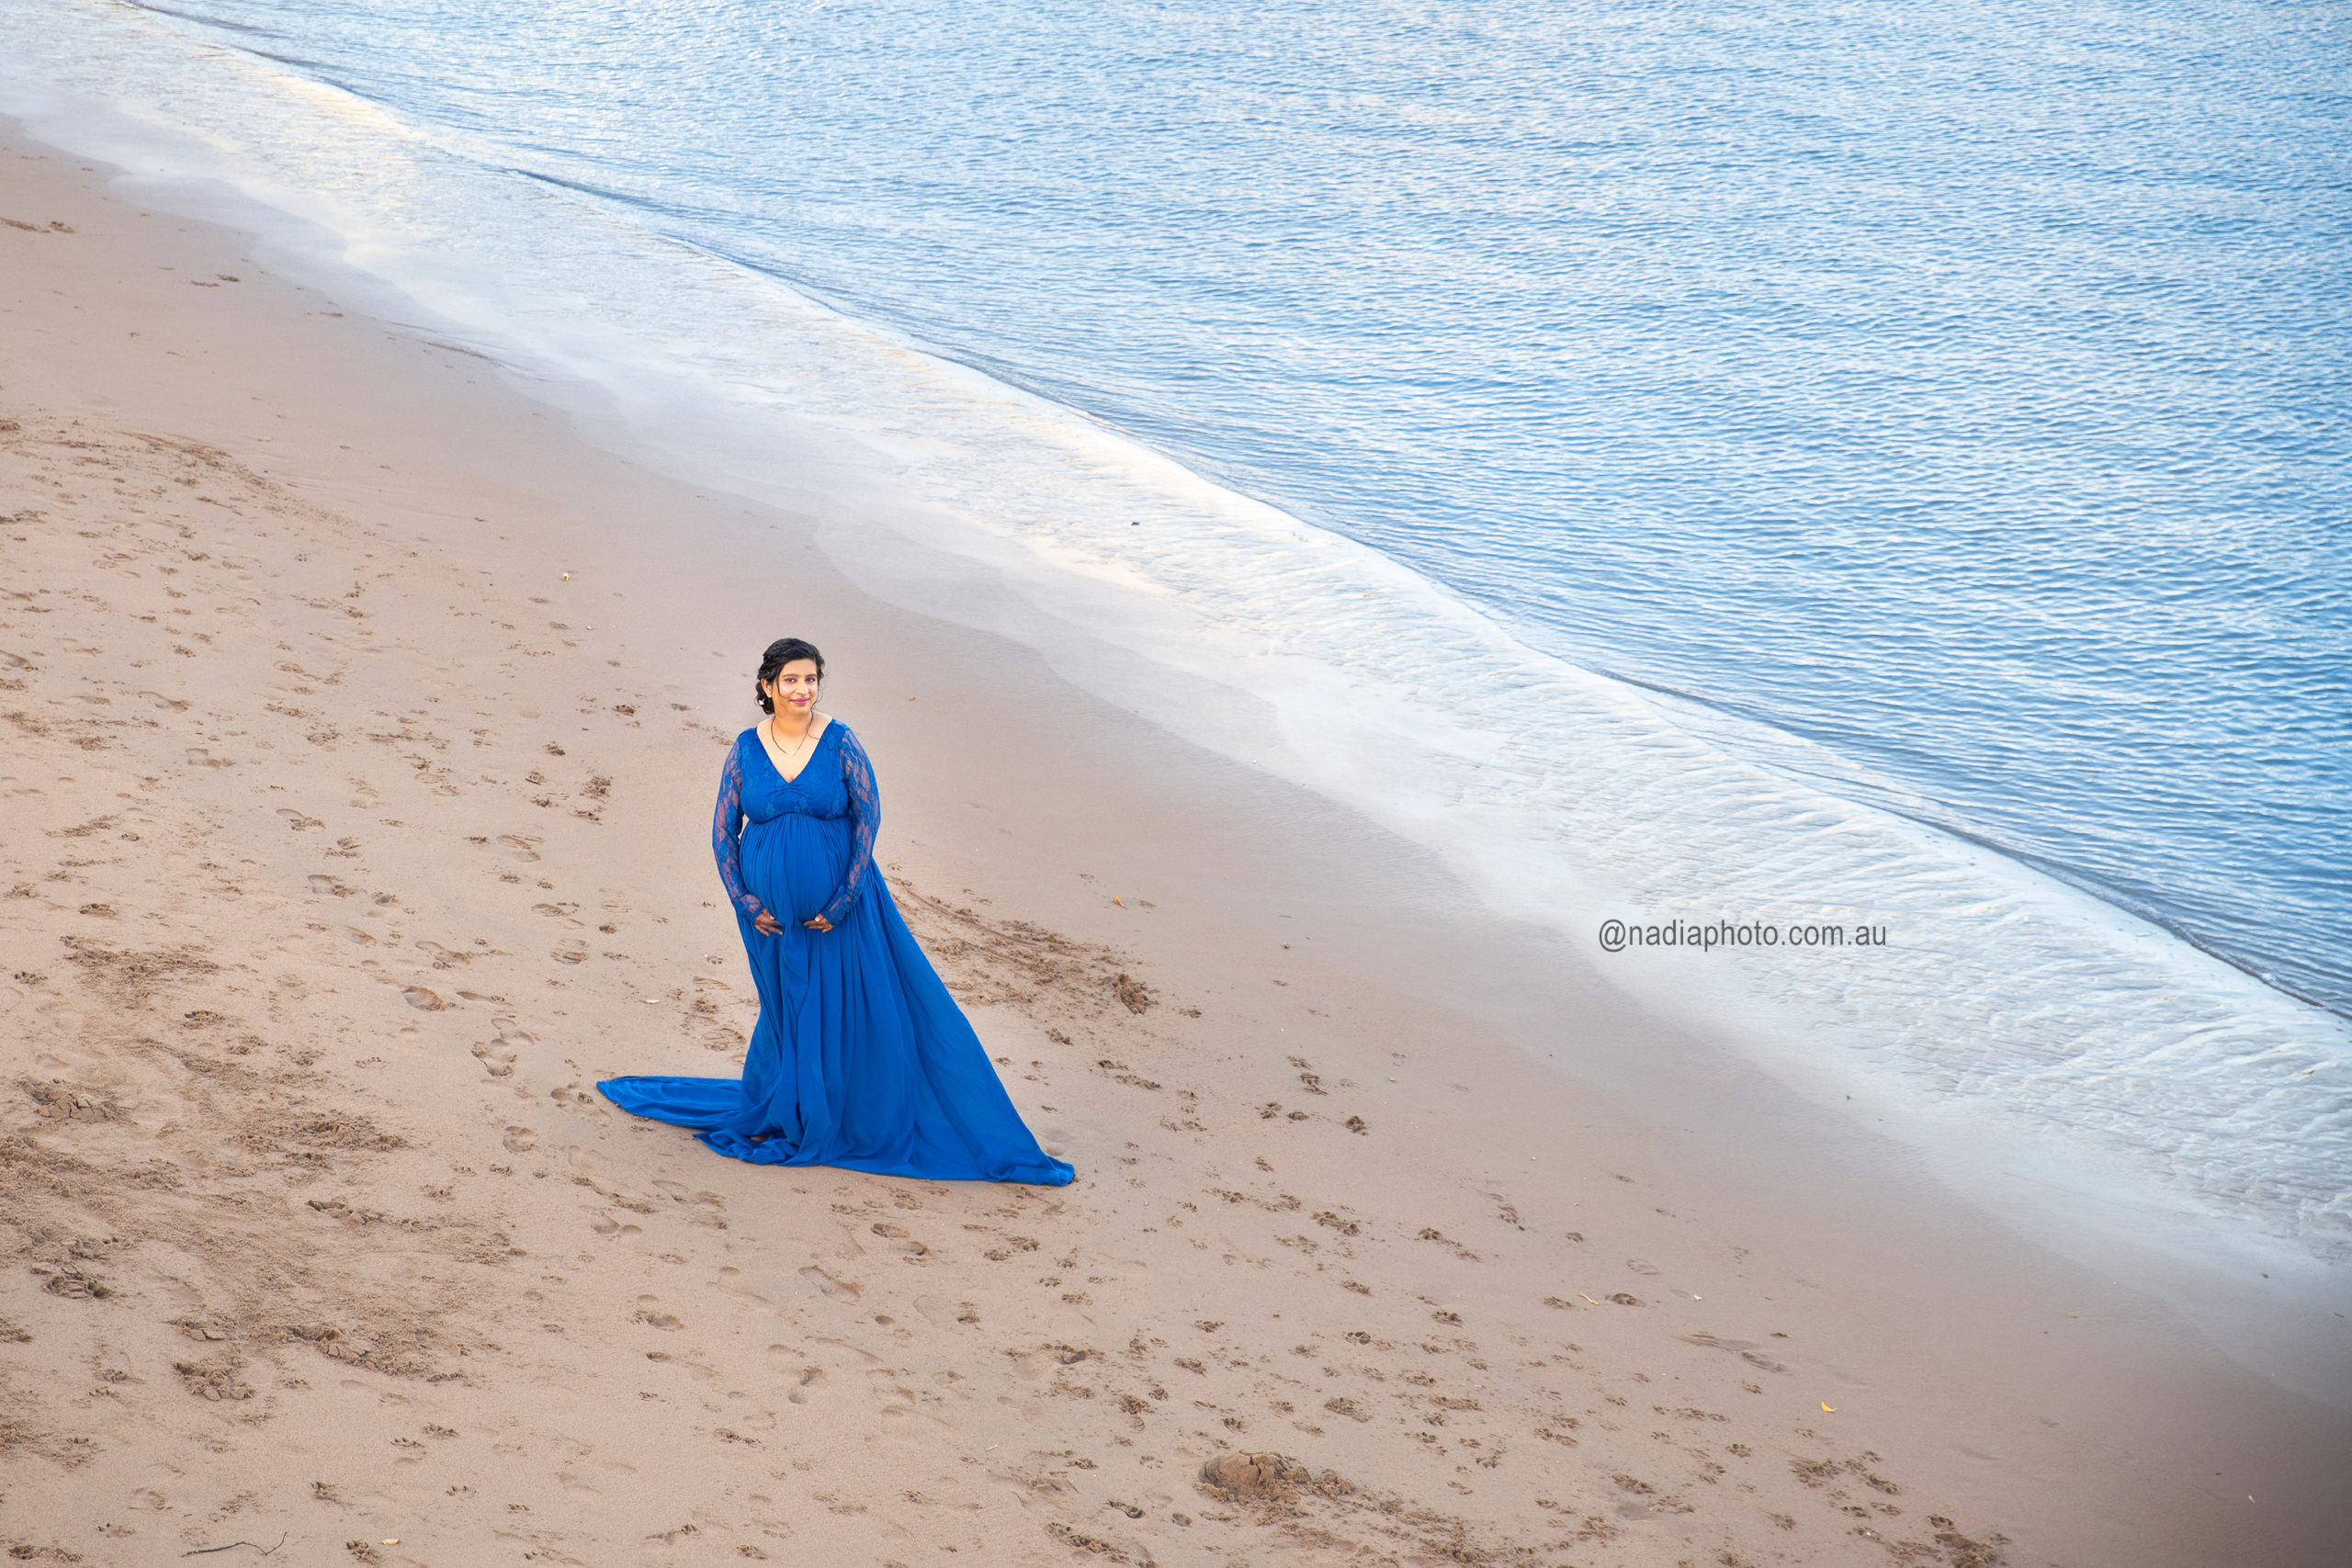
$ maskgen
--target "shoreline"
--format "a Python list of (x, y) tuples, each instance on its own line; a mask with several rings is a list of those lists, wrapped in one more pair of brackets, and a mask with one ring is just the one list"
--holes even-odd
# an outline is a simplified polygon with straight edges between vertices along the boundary
[[(179, 460), (126, 433), (195, 442), (243, 467), (250, 515), (205, 553), (249, 559), (196, 602), (227, 615), (216, 690), (158, 688), (198, 715), (273, 740), (269, 756), (246, 751), (226, 768), (166, 746), (161, 732), (92, 731), (86, 752), (58, 727), (75, 712), (127, 711), (143, 686), (217, 657), (153, 651), (152, 670), (111, 669), (61, 642), (60, 627), (92, 648), (150, 636), (104, 612), (11, 618), (13, 671), (48, 734), (20, 728), (17, 788), (43, 790), (46, 830), (78, 831), (74, 793), (98, 767), (153, 816), (159, 835), (199, 827), (169, 823), (177, 790), (203, 797), (220, 844), (238, 844), (236, 897), (169, 909), (197, 894), (161, 885), (134, 857), (85, 866), (33, 865), (49, 840), (11, 844), (11, 877), (38, 895), (7, 906), (12, 943), (48, 976), (11, 995), (12, 1021), (55, 1056), (61, 1080), (140, 1085), (117, 1119), (43, 1116), (20, 1101), (10, 1130), (92, 1162), (172, 1159), (186, 1182), (277, 1197), (334, 1269), (365, 1270), (332, 1239), (476, 1210), (527, 1255), (575, 1232), (587, 1251), (565, 1266), (563, 1361), (514, 1349), (531, 1292), (544, 1289), (530, 1267), (473, 1263), (485, 1276), (435, 1322), (387, 1329), (389, 1348), (370, 1365), (329, 1353), (359, 1389), (293, 1388), (319, 1342), (264, 1314), (249, 1322), (207, 1300), (180, 1311), (211, 1312), (254, 1399), (206, 1402), (190, 1417), (167, 1279), (243, 1277), (233, 1251), (174, 1270), (149, 1267), (162, 1234), (107, 1259), (29, 1257), (120, 1282), (106, 1300), (10, 1294), (5, 1310), (32, 1334), (10, 1371), (72, 1348), (86, 1358), (121, 1354), (114, 1394), (83, 1415), (10, 1378), (13, 1431), (87, 1432), (107, 1451), (66, 1472), (43, 1523), (95, 1560), (109, 1550), (91, 1522), (122, 1521), (129, 1466), (167, 1460), (233, 1492), (235, 1472), (327, 1451), (370, 1402), (447, 1399), (449, 1431), (540, 1420), (548, 1430), (517, 1435), (534, 1486), (591, 1461), (566, 1458), (555, 1429), (568, 1412), (639, 1460), (627, 1418), (641, 1404), (682, 1404), (678, 1390), (593, 1393), (617, 1359), (723, 1334), (749, 1354), (703, 1357), (711, 1391), (737, 1392), (774, 1423), (821, 1399), (913, 1491), (961, 1474), (978, 1514), (1036, 1537), (1037, 1561), (1068, 1561), (1064, 1530), (1158, 1552), (1300, 1553), (1299, 1521), (1209, 1520), (1186, 1472), (1218, 1444), (1300, 1456), (1458, 1527), (1482, 1551), (1567, 1538), (1560, 1560), (1675, 1562), (1694, 1551), (1877, 1562), (1885, 1551), (1793, 1468), (1872, 1455), (1863, 1470), (1905, 1488), (1900, 1527), (1940, 1507), (1958, 1535), (2009, 1534), (2014, 1561), (2319, 1562), (2344, 1505), (2328, 1494), (2329, 1463), (2348, 1452), (2342, 1416), (2302, 1404), (2196, 1344), (2172, 1313), (2037, 1251), (1943, 1193), (1898, 1146), (1857, 1146), (1856, 1128), (1645, 1016), (1557, 941), (1488, 914), (1426, 851), (1402, 842), (1343, 808), (1199, 750), (1058, 682), (1039, 657), (1003, 640), (893, 610), (842, 582), (814, 539), (823, 520), (695, 491), (578, 443), (478, 362), (327, 309), (326, 300), (254, 272), (242, 237), (101, 195), (77, 163), (8, 146), (7, 216), (29, 202), (74, 232), (10, 233), (11, 321), (30, 326), (0, 360), (0, 414), (23, 425), (9, 440), (9, 493), (40, 502), (45, 581), (113, 596), (152, 592), (95, 575), (140, 566), (82, 565), (52, 526), (68, 508), (30, 483), (27, 457), (56, 466), (82, 418), (126, 473)], [(1046, 1215), (1035, 1195), (929, 1191), (902, 1209), (892, 1183), (801, 1172), (809, 1213), (743, 1218), (747, 1204), (775, 1205), (756, 1173), (726, 1165), (680, 1135), (674, 1143), (576, 1101), (576, 1066), (594, 1075), (711, 1063), (694, 1032), (732, 1016), (669, 992), (730, 976), (732, 937), (706, 905), (711, 874), (703, 851), (715, 733), (740, 728), (748, 654), (773, 634), (780, 603), (842, 674), (842, 715), (859, 726), (883, 769), (886, 844), (880, 862), (925, 917), (916, 929), (935, 953), (956, 942), (978, 955), (960, 979), (985, 1039), (1019, 1042), (1008, 1084), (1050, 1149), (1081, 1166), (1071, 1195)], [(353, 1003), (322, 1060), (282, 1069), (321, 1077), (256, 1085), (249, 1092), (374, 1105), (407, 1148), (334, 1150), (323, 1166), (281, 1134), (270, 1158), (240, 1176), (196, 1169), (174, 1124), (200, 1121), (189, 1086), (213, 1069), (107, 1045), (90, 1020), (108, 1004), (73, 998), (73, 953), (179, 939), (165, 927), (200, 912), (213, 963), (248, 963), (218, 999), (188, 992), (178, 1019), (213, 1011), (284, 1037), (309, 1026), (282, 987), (263, 1002), (262, 960), (307, 978), (301, 989), (350, 987)], [(436, 727), (404, 696), (385, 702), (388, 736), (419, 724), (454, 750), (410, 741), (300, 739), (298, 730), (359, 695), (285, 673), (263, 645), (251, 605), (290, 628), (310, 616), (345, 639), (347, 591), (395, 637), (381, 644), (428, 706), (470, 705), (491, 722)], [(844, 1562), (881, 1559), (780, 1451), (789, 1427), (727, 1427), (692, 1450), (732, 1484), (778, 1490), (762, 1506), (798, 1534), (789, 1551), (835, 1539)], [(1055, 1253), (1054, 1287), (959, 1234), (1008, 1203)], [(1664, 1447), (1633, 1424), (1603, 1430), (1641, 1381), (1676, 1382), (1663, 1407), (1706, 1416)], [(451, 1183), (447, 1166), (525, 1168), (526, 1151), (596, 1190), (595, 1221), (554, 1200), (559, 1179), (471, 1175)], [(1064, 997), (1022, 952), (1024, 929), (1049, 931), (1091, 989)], [(2211, 1473), (2257, 1453), (2269, 1510), (2248, 1521)], [(301, 538), (313, 581), (275, 585), (257, 519)], [(1104, 965), (1140, 965), (1153, 1011), (1126, 1017), (1102, 1005)], [(358, 897), (406, 928), (400, 942), (338, 938)], [(2107, 1311), (2097, 1342), (2044, 1348), (2036, 1343), (2097, 1298)], [(887, 1365), (915, 1393), (846, 1409), (847, 1388), (874, 1381), (861, 1369)], [(380, 1369), (413, 1359), (448, 1372), (459, 1359), (399, 1336), (428, 1327), (433, 1344), (464, 1347), (469, 1382)], [(173, 1040), (156, 998), (122, 1001), (109, 1024)], [(603, 937), (579, 918), (593, 899), (648, 958), (601, 957)], [(1009, 1480), (988, 1459), (1014, 1446), (1088, 1460), (1095, 1475), (1031, 1459)], [(1091, 1355), (1060, 1364), (996, 1325), (1021, 1320)], [(565, 625), (481, 640), (464, 622), (530, 613)], [(411, 551), (393, 587), (359, 575), (368, 549)], [(118, 1233), (136, 1230), (146, 1188), (109, 1190)], [(1130, 1468), (1114, 1497), (1145, 1508), (1146, 1519), (1101, 1513), (1115, 1461)], [(1333, 1414), (1290, 1387), (1324, 1388), (1337, 1357), (1381, 1375), (1334, 1371)], [(105, 896), (62, 900), (39, 890), (52, 868)], [(349, 1509), (297, 1496), (268, 1499), (292, 1521)], [(744, 542), (773, 535), (779, 565), (745, 571)], [(339, 1450), (351, 1482), (392, 1441)], [(652, 1499), (598, 1503), (616, 1533)], [(882, 1227), (942, 1226), (916, 1235), (927, 1250), (899, 1252)], [(1244, 1426), (1192, 1415), (1185, 1382)], [(388, 1483), (372, 1523), (415, 1506)], [(1124, 1213), (1123, 1179), (1164, 1190)], [(933, 1528), (922, 1505), (892, 1517), (918, 1538)], [(482, 929), (498, 958), (452, 957)], [(672, 1043), (641, 1043), (634, 1021), (662, 1020)], [(794, 1353), (774, 1356), (752, 1346), (765, 1324)], [(1425, 1364), (1456, 1387), (1397, 1384)], [(324, 1218), (313, 1200), (394, 1220)], [(851, 1359), (809, 1348), (866, 1336)], [(1584, 1056), (1555, 1073), (1529, 1070), (1545, 1055)], [(164, 1413), (152, 1434), (132, 1431), (134, 1409)], [(1317, 1529), (1361, 1529), (1337, 1504)], [(1022, 745), (1008, 748), (1002, 714), (1021, 716)], [(361, 838), (358, 859), (329, 852), (343, 837)], [(820, 1185), (860, 1214), (846, 1225)], [(944, 1308), (970, 1297), (978, 1325)], [(1399, 910), (1419, 911), (1436, 929), (1408, 927)], [(370, 778), (365, 795), (347, 781), (358, 766)]]
[[(816, 545), (850, 582), (899, 610), (1032, 649), (1057, 678), (1253, 771), (1268, 771), (1435, 854), (1481, 912), (1538, 929), (1511, 968), (1589, 948), (1594, 917), (1736, 913), (1789, 921), (1899, 921), (1898, 954), (1840, 949), (1630, 953), (1598, 961), (1613, 993), (1697, 1039), (1729, 1042), (1815, 1102), (1867, 1126), (1894, 1125), (1952, 1189), (2046, 1243), (2190, 1303), (2209, 1333), (2267, 1373), (2310, 1378), (2268, 1324), (2274, 1297), (2341, 1304), (2351, 1107), (2335, 1069), (2352, 1055), (2347, 1027), (2073, 886), (1937, 828), (1816, 791), (1702, 741), (1708, 726), (1662, 718), (1648, 697), (1542, 655), (1396, 562), (1219, 488), (1078, 415), (808, 301), (786, 286), (435, 150), (360, 106), (232, 51), (191, 56), (164, 23), (95, 24), (75, 0), (50, 0), (53, 30), (79, 44), (28, 48), (67, 95), (22, 77), (7, 90), (58, 140), (144, 171), (125, 187), (179, 214), (253, 231), (257, 261), (446, 350), (477, 355), (593, 444), (673, 482), (811, 519)], [(170, 104), (177, 130), (106, 106), (141, 94)], [(2336, 1401), (2352, 1404), (2352, 1355), (2318, 1368)], [(1409, 716), (1385, 699), (1402, 667), (1421, 676)], [(756, 531), (711, 547), (759, 558)], [(344, 111), (362, 114), (366, 149), (350, 142)], [(602, 309), (550, 311), (586, 290)], [(94, 81), (85, 51), (115, 72)]]

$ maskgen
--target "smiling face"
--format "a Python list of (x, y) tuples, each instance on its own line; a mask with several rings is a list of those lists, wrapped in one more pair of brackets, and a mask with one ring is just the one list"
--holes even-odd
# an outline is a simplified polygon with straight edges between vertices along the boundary
[(786, 663), (773, 680), (763, 683), (762, 689), (768, 695), (776, 715), (791, 726), (797, 722), (804, 725), (813, 714), (820, 677), (815, 660), (803, 659)]

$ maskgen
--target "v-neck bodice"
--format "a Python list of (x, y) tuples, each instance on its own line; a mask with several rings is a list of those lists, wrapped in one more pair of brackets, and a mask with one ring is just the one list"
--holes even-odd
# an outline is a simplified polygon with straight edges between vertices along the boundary
[(738, 750), (757, 758), (757, 764), (742, 766), (741, 810), (753, 823), (763, 823), (790, 812), (831, 819), (850, 814), (850, 796), (838, 762), (828, 755), (844, 728), (838, 720), (829, 720), (805, 761), (791, 778), (785, 778), (758, 728), (746, 730), (738, 739)]
[[(780, 780), (788, 784), (804, 776), (836, 726), (836, 722), (829, 716), (819, 716), (823, 724), (799, 769), (791, 775), (786, 775), (778, 760), (778, 751), (765, 724), (752, 727), (752, 734)], [(798, 754), (801, 743), (797, 743), (787, 757)]]

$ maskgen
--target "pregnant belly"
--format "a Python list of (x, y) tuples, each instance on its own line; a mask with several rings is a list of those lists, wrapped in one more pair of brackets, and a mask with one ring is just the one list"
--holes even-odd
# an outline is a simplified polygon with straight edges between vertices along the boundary
[(818, 914), (839, 890), (845, 874), (849, 840), (847, 821), (788, 813), (765, 822), (748, 825), (741, 840), (745, 885), (764, 908), (797, 923)]

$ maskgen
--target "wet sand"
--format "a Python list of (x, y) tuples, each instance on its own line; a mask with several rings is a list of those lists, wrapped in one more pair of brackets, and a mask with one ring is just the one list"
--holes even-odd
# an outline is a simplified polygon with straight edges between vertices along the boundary
[[(662, 479), (516, 392), (488, 364), (264, 274), (243, 236), (109, 196), (106, 175), (18, 139), (0, 146), (0, 691), (6, 1080), (0, 1097), (0, 1537), (36, 1559), (143, 1564), (241, 1540), (308, 1562), (1336, 1563), (2330, 1563), (2352, 1522), (2346, 1418), (2215, 1353), (2168, 1304), (2036, 1248), (1948, 1196), (1903, 1148), (1640, 1012), (1567, 945), (1493, 919), (1430, 857), (1327, 804), (1074, 692), (1022, 648), (883, 605), (843, 581), (820, 547), (829, 525)], [(745, 724), (756, 649), (788, 630), (828, 649), (828, 708), (858, 727), (880, 769), (888, 874), (1045, 1144), (1080, 1172), (1061, 1190), (954, 1186), (740, 1166), (596, 1098), (600, 1076), (730, 1070), (751, 1021), (750, 986), (706, 846), (721, 748)], [(1280, 1452), (1305, 1468), (1256, 1495), (1201, 1484), (1204, 1461)]]

